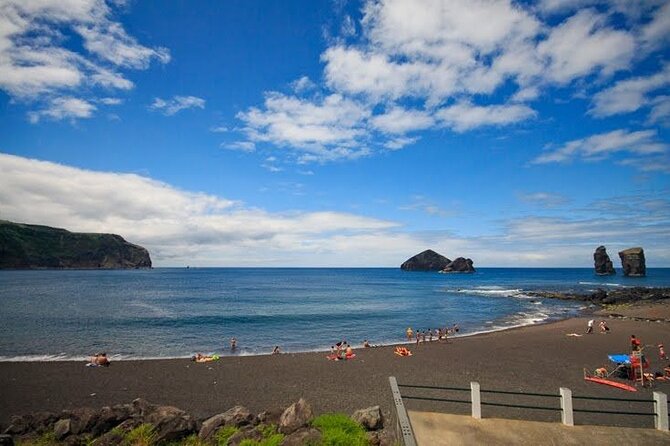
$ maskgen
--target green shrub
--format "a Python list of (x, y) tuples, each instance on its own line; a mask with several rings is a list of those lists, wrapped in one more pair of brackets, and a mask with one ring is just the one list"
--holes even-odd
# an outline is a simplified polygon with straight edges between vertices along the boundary
[(344, 414), (323, 414), (313, 420), (312, 425), (322, 433), (322, 445), (327, 446), (368, 446), (369, 444), (364, 428)]
[(20, 440), (17, 442), (17, 446), (54, 446), (60, 444), (56, 439), (54, 432), (46, 432), (38, 437), (29, 439)]
[(153, 446), (155, 443), (155, 436), (154, 427), (150, 424), (144, 423), (131, 430), (125, 435), (124, 439), (123, 444), (129, 446)]
[(218, 430), (215, 436), (216, 442), (219, 446), (227, 446), (229, 438), (240, 430), (236, 427), (232, 426), (227, 426)]

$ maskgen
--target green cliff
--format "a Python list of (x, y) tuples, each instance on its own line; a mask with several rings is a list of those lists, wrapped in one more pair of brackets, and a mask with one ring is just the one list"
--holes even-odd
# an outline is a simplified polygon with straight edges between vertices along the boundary
[(75, 233), (62, 229), (36, 225), (21, 224), (0, 220), (0, 269), (35, 269), (44, 268), (65, 269), (69, 268), (84, 269), (150, 268), (152, 264), (148, 251), (143, 247), (126, 242), (121, 236), (112, 234), (84, 233)]

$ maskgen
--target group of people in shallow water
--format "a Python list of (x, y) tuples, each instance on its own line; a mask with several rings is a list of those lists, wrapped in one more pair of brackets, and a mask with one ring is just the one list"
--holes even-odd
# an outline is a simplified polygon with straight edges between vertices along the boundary
[(417, 346), (421, 342), (431, 342), (434, 340), (438, 341), (443, 340), (447, 341), (449, 335), (453, 335), (459, 332), (460, 329), (458, 324), (454, 324), (450, 327), (438, 328), (434, 329), (420, 330), (413, 331), (412, 327), (408, 327), (406, 331), (407, 342), (409, 343), (416, 342)]

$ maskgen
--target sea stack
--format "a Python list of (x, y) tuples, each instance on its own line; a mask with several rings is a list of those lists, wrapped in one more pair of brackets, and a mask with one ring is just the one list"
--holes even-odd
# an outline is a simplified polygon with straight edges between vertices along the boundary
[(619, 252), (619, 256), (621, 260), (624, 275), (632, 277), (642, 277), (646, 276), (646, 269), (644, 252), (641, 247), (634, 247)]
[(401, 265), (401, 270), (414, 271), (442, 271), (447, 265), (451, 263), (451, 260), (429, 249), (422, 252), (410, 258)]
[(612, 275), (616, 274), (613, 264), (608, 255), (605, 246), (600, 245), (595, 251), (594, 255), (595, 271), (597, 275)]
[(473, 265), (473, 261), (468, 258), (458, 257), (447, 265), (441, 272), (446, 273), (471, 273), (475, 272)]

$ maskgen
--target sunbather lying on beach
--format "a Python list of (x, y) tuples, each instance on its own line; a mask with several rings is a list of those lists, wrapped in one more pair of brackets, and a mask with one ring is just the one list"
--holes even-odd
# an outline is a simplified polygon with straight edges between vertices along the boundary
[(200, 353), (196, 353), (191, 359), (192, 361), (200, 363), (211, 362), (219, 359), (221, 358), (217, 355), (204, 355)]

